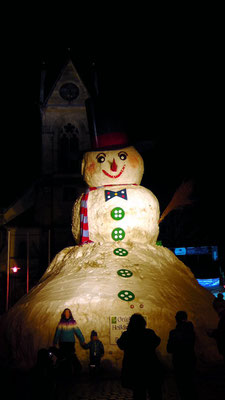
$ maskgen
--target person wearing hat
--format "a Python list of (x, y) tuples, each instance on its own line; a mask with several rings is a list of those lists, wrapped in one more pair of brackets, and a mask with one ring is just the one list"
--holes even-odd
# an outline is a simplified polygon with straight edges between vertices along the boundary
[(95, 376), (99, 373), (101, 360), (104, 354), (104, 346), (102, 342), (98, 339), (98, 335), (96, 331), (92, 330), (89, 343), (86, 343), (82, 346), (86, 349), (89, 349), (90, 355), (90, 364), (89, 362), (90, 374), (91, 374)]

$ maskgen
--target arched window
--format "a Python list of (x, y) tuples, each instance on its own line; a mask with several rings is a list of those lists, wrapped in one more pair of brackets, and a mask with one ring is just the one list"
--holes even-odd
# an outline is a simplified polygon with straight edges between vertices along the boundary
[(59, 171), (62, 172), (72, 173), (78, 171), (79, 157), (79, 142), (78, 137), (79, 131), (75, 126), (69, 123), (64, 126), (59, 137), (59, 150), (58, 163)]

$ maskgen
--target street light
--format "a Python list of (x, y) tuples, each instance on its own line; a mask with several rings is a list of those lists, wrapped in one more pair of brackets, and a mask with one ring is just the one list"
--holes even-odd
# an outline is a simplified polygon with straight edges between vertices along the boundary
[(12, 267), (11, 266), (11, 270), (13, 273), (17, 273), (20, 268), (16, 266)]
[[(13, 257), (11, 257), (11, 232), (9, 228), (8, 233), (8, 237), (7, 262), (7, 274), (6, 293), (6, 312), (8, 311), (9, 307), (10, 278), (10, 272), (11, 270), (12, 274), (16, 274), (21, 268), (20, 268), (17, 266), (10, 267), (11, 258), (15, 258)], [(29, 237), (29, 232), (27, 232), (27, 285), (26, 290), (28, 294), (29, 288), (29, 259), (30, 255), (29, 250), (30, 245), (29, 242), (30, 242)]]

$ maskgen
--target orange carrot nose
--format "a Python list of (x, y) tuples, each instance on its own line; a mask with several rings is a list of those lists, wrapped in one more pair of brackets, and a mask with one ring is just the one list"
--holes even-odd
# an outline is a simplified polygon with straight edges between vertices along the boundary
[(115, 161), (115, 159), (113, 159), (113, 163), (111, 165), (111, 170), (113, 171), (117, 171), (117, 165)]

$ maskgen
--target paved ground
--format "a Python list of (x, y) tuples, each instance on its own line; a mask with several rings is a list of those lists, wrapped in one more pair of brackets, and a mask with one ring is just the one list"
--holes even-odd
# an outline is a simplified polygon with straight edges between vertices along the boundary
[[(68, 397), (68, 400), (132, 400), (132, 393), (130, 390), (122, 388), (119, 379), (104, 379), (98, 383), (84, 381), (73, 387)], [(225, 372), (223, 368), (219, 367), (216, 367), (202, 371), (197, 373), (197, 388), (199, 396), (199, 400), (221, 400), (225, 399)], [(163, 400), (179, 400), (175, 382), (172, 374), (166, 376), (166, 378), (163, 389)]]
[[(5, 387), (6, 392), (4, 392), (3, 385), (1, 384), (1, 399), (34, 400), (38, 399), (41, 400), (132, 400), (132, 392), (128, 389), (122, 388), (119, 377), (112, 377), (108, 375), (103, 376), (98, 382), (89, 379), (88, 375), (83, 374), (76, 383), (67, 381), (62, 385), (58, 384), (53, 392), (48, 390), (49, 379), (46, 380), (46, 387), (42, 388), (41, 382), (37, 385), (31, 385), (31, 374), (26, 374), (16, 371), (7, 371), (4, 376), (1, 370), (0, 376)], [(214, 366), (197, 373), (197, 387), (199, 395), (199, 400), (221, 400), (225, 399), (225, 371), (222, 366)], [(179, 400), (172, 372), (166, 376), (163, 392), (163, 400)], [(4, 395), (3, 393), (8, 393)]]
[(90, 400), (88, 399), (95, 400), (132, 400), (132, 392), (129, 390), (121, 387), (120, 380), (116, 379), (110, 380), (103, 380), (98, 383), (90, 382), (92, 383), (83, 383), (78, 386), (75, 386), (72, 390), (67, 400)]

